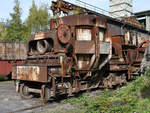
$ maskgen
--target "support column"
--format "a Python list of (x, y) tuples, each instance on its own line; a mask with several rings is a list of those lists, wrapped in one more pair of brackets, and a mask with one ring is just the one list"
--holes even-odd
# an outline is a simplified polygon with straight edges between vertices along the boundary
[(150, 31), (150, 16), (146, 16), (146, 30)]

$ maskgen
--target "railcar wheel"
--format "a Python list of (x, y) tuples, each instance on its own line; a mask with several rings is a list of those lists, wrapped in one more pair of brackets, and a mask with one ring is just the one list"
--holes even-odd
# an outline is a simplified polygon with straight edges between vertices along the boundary
[(23, 84), (20, 85), (20, 91), (19, 89), (20, 95), (23, 99), (30, 99), (34, 96), (29, 92), (28, 91), (28, 86), (27, 86)]

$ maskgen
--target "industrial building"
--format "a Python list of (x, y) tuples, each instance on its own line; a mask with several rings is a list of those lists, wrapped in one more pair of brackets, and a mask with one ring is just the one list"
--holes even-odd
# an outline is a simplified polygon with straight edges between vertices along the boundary
[(146, 28), (146, 30), (150, 31), (150, 10), (146, 10), (148, 11), (144, 11), (138, 12), (134, 14), (139, 22), (141, 23), (142, 27)]

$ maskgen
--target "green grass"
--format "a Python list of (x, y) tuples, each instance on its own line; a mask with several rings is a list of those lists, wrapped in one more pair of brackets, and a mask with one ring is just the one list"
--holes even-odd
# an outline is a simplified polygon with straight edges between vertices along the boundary
[(4, 76), (0, 75), (0, 83), (6, 83), (11, 82), (11, 80), (7, 80), (6, 77), (7, 76)]
[[(118, 90), (105, 91), (102, 93), (97, 94), (97, 95), (92, 97), (87, 95), (82, 95), (76, 98), (70, 98), (66, 100), (65, 99), (65, 103), (70, 103), (73, 107), (73, 109), (70, 109), (66, 112), (69, 113), (76, 113), (77, 110), (81, 110), (77, 112), (80, 113), (150, 113), (150, 71), (146, 71), (148, 72), (144, 75), (139, 77), (137, 77), (137, 79), (129, 83), (125, 86), (121, 88), (116, 89)], [(49, 113), (51, 112), (46, 112)], [(60, 111), (59, 113), (61, 113)]]
[(6, 76), (2, 75), (0, 75), (0, 80), (4, 80)]
[(0, 81), (0, 83), (13, 83), (13, 81), (9, 80), (7, 81)]

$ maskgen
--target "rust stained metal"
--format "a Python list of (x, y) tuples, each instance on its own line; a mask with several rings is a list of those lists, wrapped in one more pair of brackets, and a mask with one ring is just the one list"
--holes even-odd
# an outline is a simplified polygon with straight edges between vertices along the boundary
[(33, 66), (18, 66), (12, 69), (15, 70), (13, 72), (13, 76), (12, 74), (13, 78), (14, 79), (25, 80), (30, 81), (45, 82), (47, 82), (47, 75), (46, 77), (47, 73), (47, 67)]
[(121, 47), (122, 43), (121, 40), (122, 36), (115, 36), (113, 37), (112, 38), (112, 46), (114, 47), (115, 53), (116, 54), (120, 56), (122, 56), (122, 45)]
[(75, 53), (78, 54), (94, 54), (95, 52), (95, 45), (94, 41), (76, 41), (75, 44)]
[[(55, 19), (50, 20), (53, 21), (49, 23), (51, 23), (51, 30), (56, 29), (62, 24), (63, 24), (71, 26), (81, 26), (79, 25), (86, 26), (98, 26), (96, 27), (106, 28), (106, 20), (103, 16), (87, 15), (70, 15), (72, 16), (67, 16), (60, 18), (53, 20)], [(54, 22), (56, 23), (53, 23)]]
[(137, 21), (135, 16), (130, 16), (132, 17), (128, 17), (124, 18), (126, 17), (122, 18), (122, 22), (123, 21), (132, 25), (136, 26), (137, 27), (141, 27), (141, 24)]
[[(62, 0), (57, 0), (57, 2), (55, 2), (53, 1), (51, 6), (51, 10), (52, 10), (54, 15), (58, 14), (59, 13), (60, 14), (62, 12), (66, 14), (67, 14), (72, 11), (75, 10), (77, 10), (81, 12), (85, 12), (88, 10), (84, 8), (84, 9), (78, 6)], [(57, 10), (58, 9), (60, 10)]]
[[(127, 27), (121, 23), (115, 23), (116, 21), (110, 22), (107, 17), (102, 15), (90, 14), (81, 14), (77, 15), (73, 15), (67, 16), (60, 18), (50, 20), (50, 28), (51, 28), (49, 32), (40, 32), (35, 34), (31, 36), (28, 42), (28, 54), (27, 65), (14, 67), (13, 72), (13, 78), (21, 81), (22, 82), (26, 81), (25, 84), (34, 87), (30, 89), (40, 89), (43, 93), (44, 88), (48, 88), (48, 96), (51, 92), (50, 97), (54, 97), (58, 94), (67, 94), (71, 95), (74, 93), (91, 88), (104, 87), (111, 87), (114, 85), (125, 83), (127, 78), (130, 79), (133, 72), (136, 72), (137, 66), (141, 62), (142, 54), (145, 45), (139, 46), (139, 44), (145, 42), (147, 37), (143, 32), (141, 36), (137, 35), (140, 31)], [(53, 11), (57, 14), (57, 11), (63, 11), (67, 13), (68, 9), (72, 7), (65, 3), (60, 0), (58, 0), (57, 4), (52, 4)], [(40, 44), (39, 42), (44, 40), (45, 43), (41, 44), (42, 47), (46, 49), (41, 55), (36, 46)], [(36, 84), (36, 82), (42, 82), (42, 85), (38, 86), (32, 86), (32, 83)], [(43, 88), (40, 87), (44, 84)], [(144, 36), (144, 39), (140, 38)], [(55, 10), (58, 8), (60, 10)], [(41, 95), (44, 96), (44, 93)], [(47, 46), (43, 45), (47, 44)]]
[(0, 59), (3, 60), (26, 60), (27, 56), (27, 50), (26, 52), (27, 49), (26, 44), (21, 42), (11, 43), (13, 42), (0, 42)]
[(45, 35), (47, 35), (43, 32), (39, 32), (35, 34), (35, 36), (34, 40), (40, 40), (46, 37)]
[(127, 57), (128, 63), (132, 65), (134, 62), (135, 64), (136, 59), (137, 60), (139, 56), (138, 50), (133, 50), (129, 49), (127, 52)]
[(70, 28), (66, 25), (61, 24), (58, 28), (58, 33), (57, 31), (58, 35), (58, 38), (61, 43), (65, 44), (69, 42), (71, 38), (71, 33)]
[(106, 78), (105, 78), (104, 82), (104, 86), (107, 88), (114, 88), (112, 87), (116, 85), (119, 84), (120, 84), (120, 85), (127, 82), (125, 74), (123, 74), (120, 76), (118, 76), (112, 73), (113, 74), (111, 74)]

